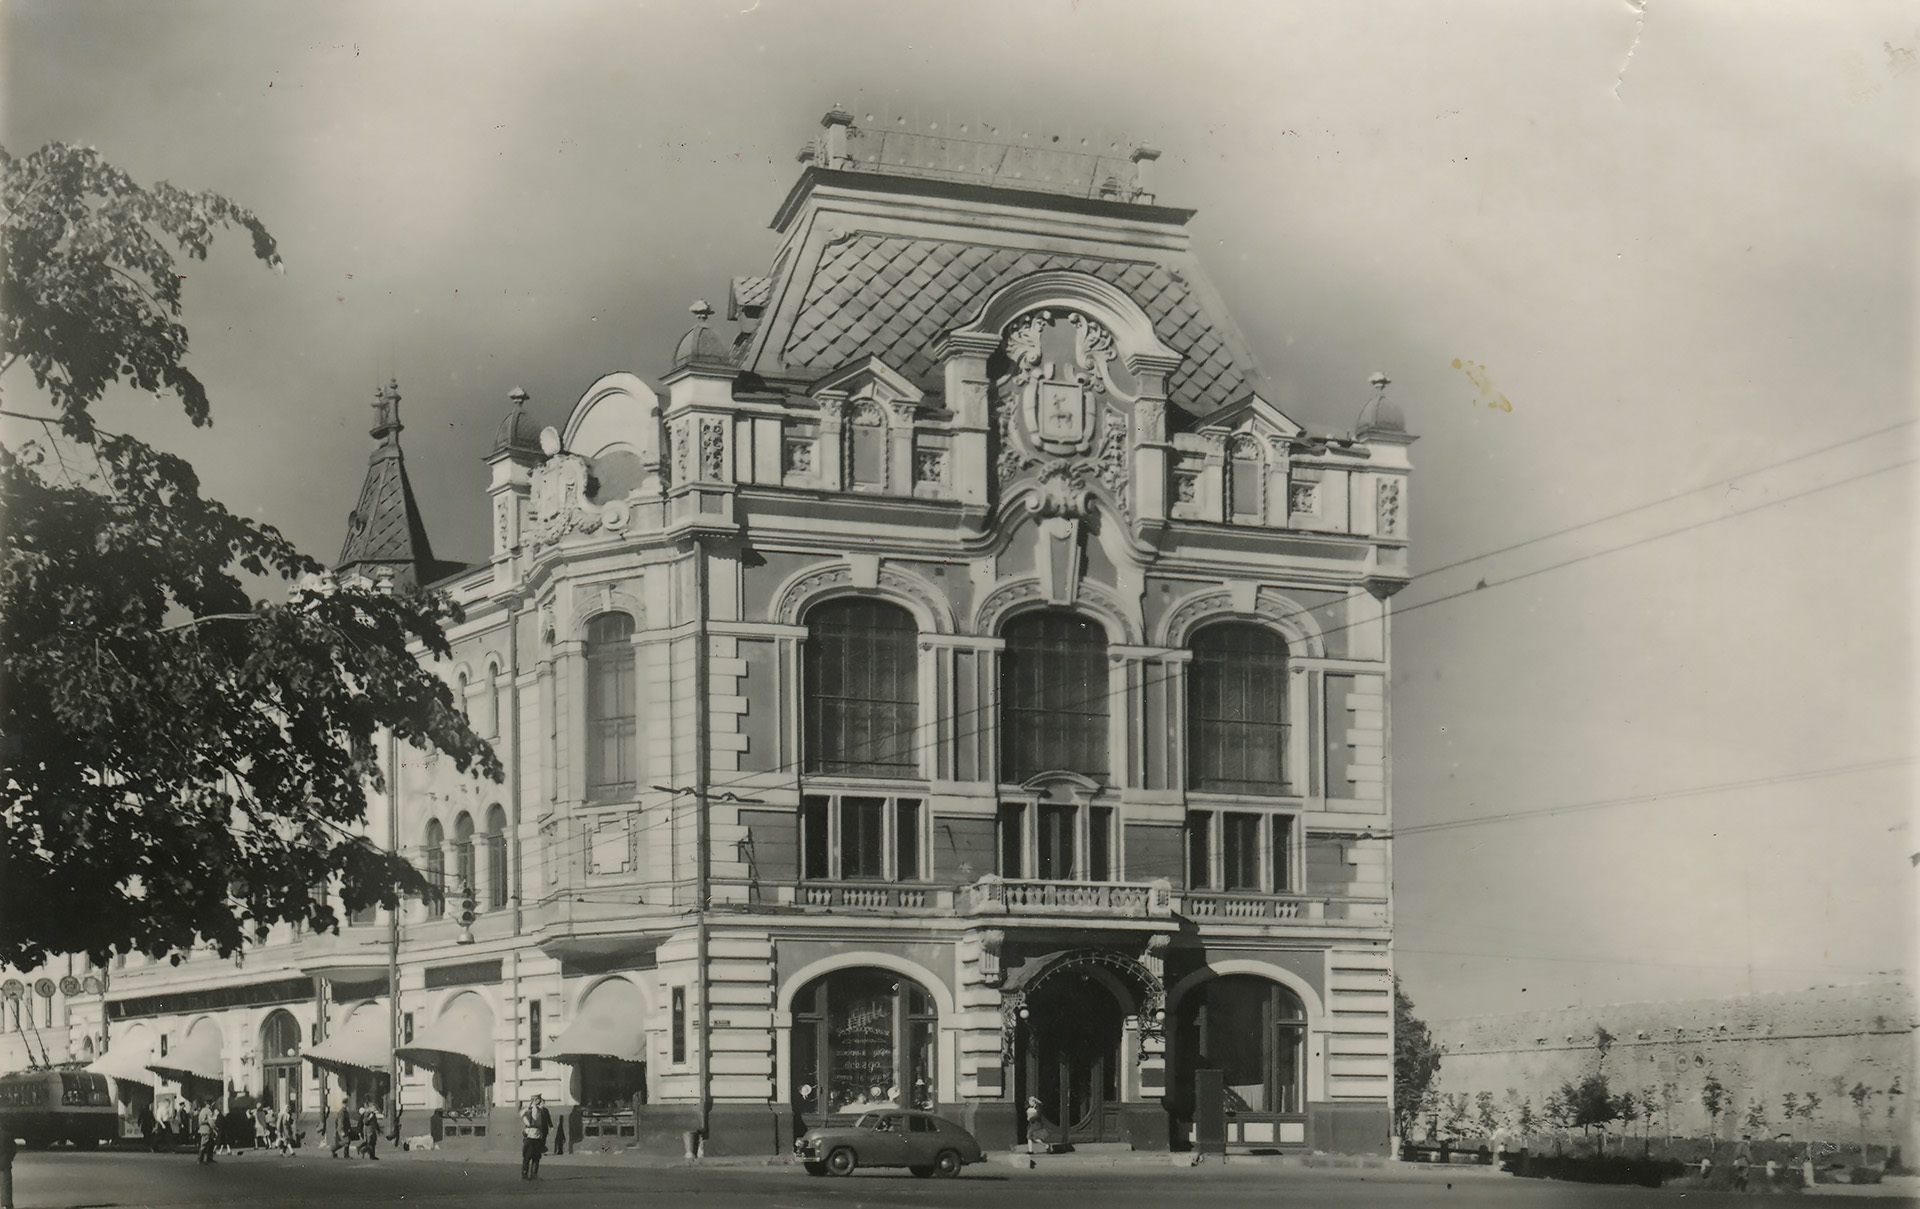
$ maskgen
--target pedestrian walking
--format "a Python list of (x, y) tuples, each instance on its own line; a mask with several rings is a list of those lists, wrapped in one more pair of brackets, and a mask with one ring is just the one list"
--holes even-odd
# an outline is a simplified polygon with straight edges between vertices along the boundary
[(197, 1117), (199, 1151), (198, 1160), (201, 1165), (209, 1165), (216, 1162), (214, 1152), (218, 1141), (219, 1115), (212, 1101), (208, 1100), (204, 1103)]
[(353, 1120), (346, 1102), (342, 1098), (334, 1118), (334, 1128), (329, 1158), (336, 1158), (341, 1156), (352, 1157), (352, 1144)]
[(548, 1137), (552, 1129), (552, 1118), (545, 1106), (541, 1095), (535, 1094), (522, 1110), (520, 1116), (523, 1140), (522, 1161), (522, 1180), (538, 1179), (541, 1158), (546, 1148)]
[(1752, 1146), (1751, 1135), (1744, 1133), (1736, 1148), (1732, 1163), (1733, 1180), (1732, 1185), (1735, 1191), (1745, 1191), (1748, 1187), (1748, 1176), (1752, 1161)]
[(370, 1102), (362, 1106), (360, 1118), (360, 1144), (362, 1157), (377, 1160), (377, 1144), (380, 1132), (380, 1122), (377, 1108)]
[(281, 1107), (276, 1115), (274, 1131), (277, 1142), (279, 1153), (284, 1156), (291, 1156), (295, 1137), (295, 1123), (290, 1104)]
[(390, 1115), (388, 1139), (391, 1144), (397, 1148), (400, 1144), (402, 1108), (396, 1095), (390, 1099)]
[(1027, 1151), (1030, 1169), (1036, 1166), (1034, 1158), (1041, 1119), (1041, 1101), (1036, 1097), (1028, 1097), (1025, 1113), (1027, 1131)]

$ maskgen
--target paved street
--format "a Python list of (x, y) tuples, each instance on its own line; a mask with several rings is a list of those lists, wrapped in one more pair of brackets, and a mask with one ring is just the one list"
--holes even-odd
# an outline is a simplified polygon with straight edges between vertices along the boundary
[(1190, 1168), (1124, 1162), (1116, 1167), (1058, 1166), (1033, 1172), (997, 1164), (972, 1167), (957, 1181), (918, 1180), (902, 1172), (866, 1172), (844, 1180), (816, 1179), (788, 1166), (652, 1167), (568, 1159), (549, 1160), (540, 1184), (522, 1184), (513, 1165), (494, 1162), (468, 1164), (438, 1156), (393, 1155), (374, 1164), (309, 1157), (243, 1156), (201, 1169), (188, 1155), (21, 1154), (15, 1169), (18, 1209), (132, 1209), (143, 1206), (337, 1206), (355, 1204), (443, 1204), (470, 1207), (522, 1204), (566, 1206), (633, 1205), (767, 1206), (794, 1209), (804, 1206), (1074, 1207), (1162, 1209), (1168, 1205), (1243, 1206), (1574, 1206), (1621, 1209), (1644, 1205), (1743, 1204), (1763, 1198), (1575, 1186), (1517, 1179), (1472, 1169), (1438, 1170), (1416, 1168), (1314, 1169), (1250, 1162)]

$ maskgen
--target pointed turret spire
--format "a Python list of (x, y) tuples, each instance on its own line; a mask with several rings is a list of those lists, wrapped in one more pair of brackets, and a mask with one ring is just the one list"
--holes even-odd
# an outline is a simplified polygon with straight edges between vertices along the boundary
[(358, 503), (348, 517), (347, 534), (335, 571), (344, 579), (357, 575), (375, 583), (389, 579), (396, 591), (407, 592), (462, 569), (463, 564), (435, 560), (406, 471), (399, 438), (402, 427), (399, 417), (400, 394), (395, 379), (374, 392), (374, 422), (369, 433), (376, 441)]

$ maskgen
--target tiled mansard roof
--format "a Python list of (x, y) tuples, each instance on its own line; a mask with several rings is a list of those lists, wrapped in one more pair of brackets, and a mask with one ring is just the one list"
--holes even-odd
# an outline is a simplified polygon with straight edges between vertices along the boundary
[(1166, 265), (1147, 261), (1080, 256), (951, 241), (858, 233), (824, 251), (778, 356), (787, 370), (827, 371), (866, 355), (878, 356), (930, 392), (941, 389), (940, 368), (933, 354), (943, 333), (961, 324), (996, 288), (1042, 270), (1067, 270), (1093, 275), (1127, 292), (1149, 316), (1159, 337), (1185, 358), (1169, 382), (1170, 399), (1189, 414), (1202, 415), (1246, 395), (1258, 373), (1249, 355), (1204, 312), (1192, 284)]

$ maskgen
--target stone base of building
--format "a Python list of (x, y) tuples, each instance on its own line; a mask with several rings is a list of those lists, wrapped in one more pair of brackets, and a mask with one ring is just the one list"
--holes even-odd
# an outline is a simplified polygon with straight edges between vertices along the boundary
[(1323, 1152), (1360, 1155), (1389, 1154), (1392, 1128), (1391, 1115), (1386, 1104), (1354, 1104), (1334, 1102), (1321, 1102), (1309, 1104), (1309, 1132), (1312, 1150)]

